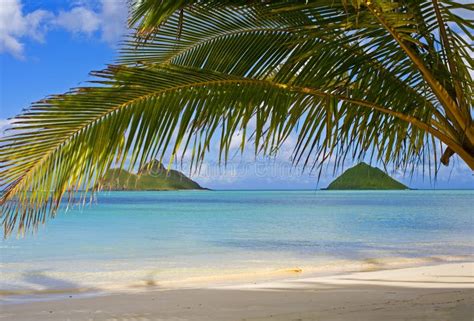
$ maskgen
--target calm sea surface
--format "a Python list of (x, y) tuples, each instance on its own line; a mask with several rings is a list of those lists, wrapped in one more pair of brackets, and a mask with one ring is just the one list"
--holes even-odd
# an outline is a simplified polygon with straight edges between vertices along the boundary
[(337, 267), (346, 264), (353, 268), (360, 264), (387, 264), (392, 261), (424, 259), (433, 261), (474, 255), (474, 191), (193, 191), (173, 192), (112, 192), (99, 195), (97, 204), (59, 214), (56, 219), (51, 220), (34, 235), (28, 235), (21, 239), (11, 238), (0, 242), (1, 275), (0, 290), (7, 294), (26, 294), (113, 288), (124, 284), (131, 287), (171, 285), (189, 281), (219, 280), (218, 275), (234, 276), (247, 273), (257, 276), (295, 268), (311, 269)]

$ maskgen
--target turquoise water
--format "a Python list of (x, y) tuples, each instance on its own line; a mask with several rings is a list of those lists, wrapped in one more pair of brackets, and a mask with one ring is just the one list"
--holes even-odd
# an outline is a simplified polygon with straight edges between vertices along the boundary
[(175, 192), (110, 192), (99, 195), (97, 204), (59, 214), (35, 234), (19, 239), (11, 238), (1, 242), (1, 289), (25, 294), (53, 290), (104, 289), (122, 286), (171, 285), (188, 280), (215, 280), (220, 275), (233, 275), (241, 273), (253, 273), (257, 276), (289, 268), (304, 267), (304, 271), (319, 267), (340, 267), (343, 263), (354, 268), (358, 262), (396, 262), (396, 258), (441, 260), (448, 257), (474, 255), (474, 191), (179, 191)]

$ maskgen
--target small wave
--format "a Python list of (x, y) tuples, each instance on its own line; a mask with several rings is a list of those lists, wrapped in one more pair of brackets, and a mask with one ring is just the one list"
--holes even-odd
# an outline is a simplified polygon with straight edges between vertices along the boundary
[(0, 249), (18, 249), (19, 247), (20, 246), (8, 245), (0, 245)]
[[(189, 288), (209, 288), (230, 285), (237, 285), (278, 280), (324, 276), (356, 272), (363, 272), (403, 268), (454, 262), (466, 262), (474, 260), (474, 256), (434, 256), (418, 258), (396, 257), (368, 258), (361, 260), (339, 260), (317, 263), (308, 261), (292, 262), (287, 265), (271, 265), (252, 268), (244, 267), (237, 268), (229, 267), (199, 267), (156, 269), (138, 269), (90, 272), (52, 272), (48, 275), (42, 276), (50, 279), (54, 276), (63, 280), (62, 284), (57, 282), (45, 287), (33, 287), (33, 283), (25, 283), (20, 287), (16, 286), (0, 289), (0, 296), (4, 298), (15, 297), (33, 297), (40, 300), (48, 300), (55, 295), (71, 294), (140, 292), (156, 289)], [(18, 273), (19, 281), (24, 280)], [(39, 282), (35, 279), (30, 279), (31, 282)], [(71, 286), (76, 281), (77, 287)]]

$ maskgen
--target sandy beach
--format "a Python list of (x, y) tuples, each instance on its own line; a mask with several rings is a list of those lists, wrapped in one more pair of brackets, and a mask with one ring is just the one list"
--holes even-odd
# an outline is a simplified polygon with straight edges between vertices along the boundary
[(261, 1), (55, 0), (0, 0), (0, 321), (470, 321), (474, 321), (474, 44), (474, 0), (418, 1), (387, 0), (329, 1)]
[(145, 321), (174, 320), (378, 320), (472, 320), (474, 316), (474, 262), (468, 263), (453, 263), (397, 269), (343, 274), (258, 283), (183, 289), (155, 289), (137, 293), (111, 294), (97, 297), (77, 298), (68, 295), (61, 299), (53, 301), (1, 305), (0, 320), (25, 321), (38, 320), (105, 320), (109, 321), (124, 320)]

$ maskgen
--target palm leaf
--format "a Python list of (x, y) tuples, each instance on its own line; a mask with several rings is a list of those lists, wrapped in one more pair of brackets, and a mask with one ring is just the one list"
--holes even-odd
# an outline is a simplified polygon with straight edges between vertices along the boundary
[[(358, 1), (277, 1), (269, 3), (257, 1), (191, 1), (161, 2), (142, 0), (132, 5), (131, 24), (137, 28), (137, 34), (124, 45), (117, 65), (95, 73), (96, 80), (92, 86), (75, 89), (68, 93), (46, 98), (15, 118), (9, 133), (1, 140), (0, 161), (3, 171), (0, 182), (6, 189), (1, 198), (3, 223), (6, 236), (17, 227), (21, 231), (34, 227), (56, 213), (65, 194), (78, 192), (81, 199), (100, 188), (99, 180), (112, 165), (133, 168), (153, 158), (175, 160), (189, 150), (193, 168), (199, 168), (214, 138), (219, 139), (220, 159), (225, 163), (228, 159), (232, 137), (239, 133), (242, 137), (241, 150), (251, 143), (256, 154), (275, 155), (283, 142), (294, 131), (298, 136), (293, 155), (293, 162), (315, 170), (332, 158), (335, 167), (343, 165), (346, 159), (369, 158), (404, 169), (437, 166), (439, 145), (449, 146), (441, 161), (446, 162), (454, 152), (474, 169), (474, 142), (472, 138), (472, 45), (453, 30), (471, 30), (473, 23), (453, 13), (460, 8), (470, 10), (471, 6), (452, 2)], [(445, 24), (444, 32), (440, 32), (440, 24)]]

